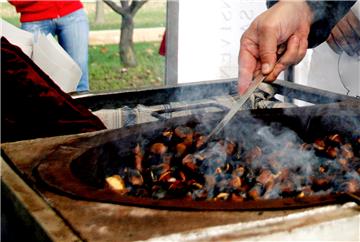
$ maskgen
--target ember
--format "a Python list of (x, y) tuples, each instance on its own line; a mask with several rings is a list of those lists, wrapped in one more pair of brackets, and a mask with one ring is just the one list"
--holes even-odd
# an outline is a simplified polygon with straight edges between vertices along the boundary
[(198, 127), (179, 126), (173, 129), (167, 129), (160, 133), (158, 137), (144, 145), (136, 144), (131, 155), (119, 163), (119, 167), (106, 174), (105, 184), (107, 189), (131, 196), (151, 197), (157, 199), (185, 198), (195, 200), (231, 201), (238, 202), (249, 200), (271, 199), (289, 197), (301, 197), (317, 194), (325, 194), (347, 192), (353, 193), (360, 190), (360, 160), (359, 155), (360, 139), (348, 140), (338, 134), (332, 134), (307, 143), (300, 141), (298, 137), (277, 144), (279, 137), (272, 137), (268, 128), (260, 129), (251, 140), (261, 140), (266, 136), (275, 146), (270, 148), (262, 142), (250, 142), (246, 140), (222, 139), (210, 143), (203, 147), (205, 134), (198, 131)]

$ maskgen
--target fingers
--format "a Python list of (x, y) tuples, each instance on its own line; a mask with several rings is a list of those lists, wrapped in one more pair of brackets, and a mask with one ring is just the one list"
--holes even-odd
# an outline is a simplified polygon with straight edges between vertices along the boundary
[[(278, 75), (290, 65), (292, 64), (296, 64), (302, 60), (305, 56), (308, 45), (307, 38), (305, 37), (299, 37), (296, 35), (292, 35), (288, 40), (287, 47), (285, 52), (273, 69), (268, 75), (266, 79), (268, 81), (272, 81), (276, 79)], [(260, 69), (260, 65), (257, 61), (256, 57), (249, 52), (244, 49), (240, 51), (240, 60), (249, 60), (245, 62), (247, 63), (240, 64), (239, 68), (240, 72), (239, 79), (239, 90), (240, 94), (244, 93), (247, 89), (253, 77), (253, 73), (257, 70)], [(282, 50), (275, 50), (275, 55)], [(261, 65), (261, 69), (263, 73), (263, 71)]]
[(305, 35), (300, 37), (300, 43), (298, 53), (298, 58), (296, 63), (294, 64), (298, 64), (305, 56), (307, 52), (308, 46), (308, 42), (307, 35)]
[(287, 48), (285, 53), (280, 58), (278, 62), (275, 66), (273, 70), (268, 76), (266, 79), (267, 81), (271, 81), (275, 80), (280, 73), (288, 66), (291, 64), (295, 64), (299, 62), (304, 56), (306, 52), (307, 43), (301, 43), (301, 42), (298, 36), (294, 35), (292, 35), (289, 39), (287, 43)]
[(273, 69), (277, 60), (277, 45), (278, 47), (277, 36), (273, 33), (277, 32), (274, 28), (264, 25), (263, 26), (258, 32), (262, 34), (259, 34), (259, 54), (262, 65), (261, 68), (263, 74), (265, 75), (270, 73)]
[[(309, 32), (311, 20), (311, 12), (308, 6), (305, 2), (287, 1), (281, 1), (271, 8), (256, 18), (244, 34), (241, 43), (239, 58), (239, 92), (243, 93), (248, 87), (256, 70), (260, 70), (265, 75), (269, 75), (267, 80), (274, 80), (281, 71), (285, 69), (287, 65), (299, 62), (305, 55), (307, 47), (307, 39)], [(277, 57), (278, 44), (287, 43), (287, 50), (276, 65)], [(253, 41), (252, 49), (247, 47), (244, 40), (247, 38)]]
[(255, 72), (257, 63), (257, 58), (250, 51), (252, 43), (247, 42), (248, 40), (242, 38), (240, 47), (239, 60), (239, 69), (238, 90), (240, 94), (243, 94), (247, 89), (251, 82), (253, 78), (253, 73)]

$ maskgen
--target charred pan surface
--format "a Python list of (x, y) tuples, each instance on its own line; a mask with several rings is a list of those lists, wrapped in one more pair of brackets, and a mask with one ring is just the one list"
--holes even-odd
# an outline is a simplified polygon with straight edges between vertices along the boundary
[[(60, 149), (38, 167), (39, 178), (52, 187), (69, 195), (89, 200), (159, 208), (197, 210), (251, 210), (295, 208), (347, 202), (350, 197), (343, 192), (359, 193), (359, 158), (360, 116), (359, 105), (353, 104), (343, 108), (328, 106), (305, 108), (261, 110), (249, 112), (239, 112), (236, 118), (222, 136), (227, 139), (221, 139), (207, 147), (202, 147), (201, 139), (216, 123), (219, 117), (210, 116), (197, 121), (194, 117), (180, 118), (158, 123), (138, 125), (130, 129), (121, 129), (117, 140), (87, 149), (75, 159), (66, 159)], [(209, 168), (210, 164), (217, 162), (208, 158), (208, 153), (215, 148), (221, 150), (223, 160), (218, 160), (219, 166)], [(305, 175), (310, 164), (300, 165), (310, 153), (317, 159), (311, 166), (312, 173)], [(295, 157), (306, 153), (305, 157)], [(208, 159), (206, 166), (201, 165)], [(108, 177), (114, 178), (109, 182)]]

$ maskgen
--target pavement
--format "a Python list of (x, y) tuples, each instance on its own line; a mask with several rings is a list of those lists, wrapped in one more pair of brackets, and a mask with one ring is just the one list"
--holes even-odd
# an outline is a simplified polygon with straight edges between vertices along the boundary
[[(89, 38), (89, 44), (92, 45), (118, 44), (120, 40), (120, 30), (101, 30), (97, 31), (90, 31)], [(165, 30), (165, 27), (159, 27), (155, 28), (138, 28), (134, 29), (134, 34), (133, 38), (134, 42), (146, 42), (161, 41)]]

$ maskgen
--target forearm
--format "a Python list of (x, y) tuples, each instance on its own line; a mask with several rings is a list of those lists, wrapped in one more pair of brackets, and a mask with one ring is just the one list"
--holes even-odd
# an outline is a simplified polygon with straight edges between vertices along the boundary
[[(306, 1), (308, 5), (313, 13), (312, 20), (312, 24), (310, 29), (310, 33), (308, 39), (308, 44), (309, 48), (313, 48), (323, 42), (327, 39), (332, 29), (341, 18), (349, 11), (352, 6), (357, 0), (353, 0), (351, 1)], [(279, 1), (267, 1), (268, 8), (270, 7)]]

